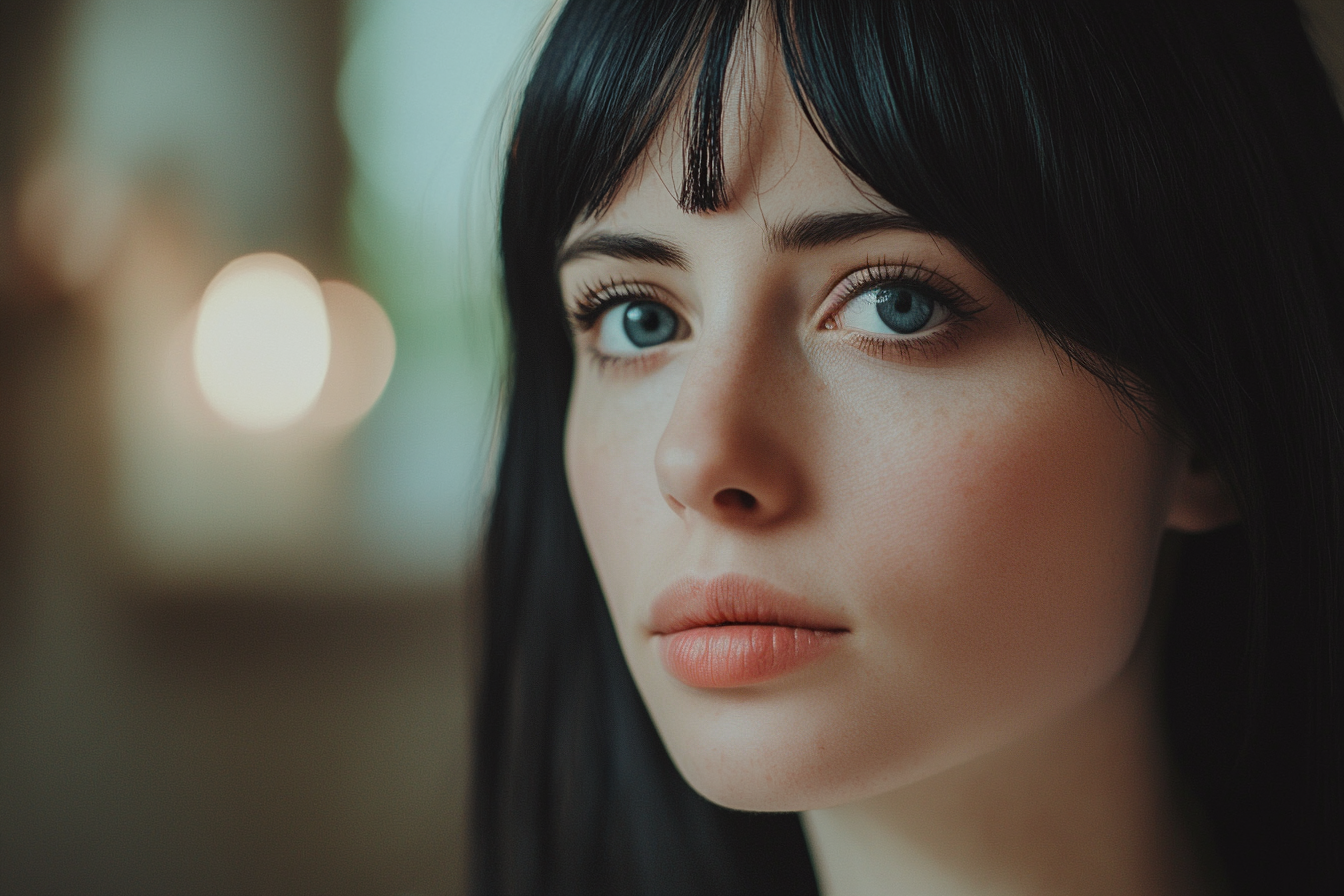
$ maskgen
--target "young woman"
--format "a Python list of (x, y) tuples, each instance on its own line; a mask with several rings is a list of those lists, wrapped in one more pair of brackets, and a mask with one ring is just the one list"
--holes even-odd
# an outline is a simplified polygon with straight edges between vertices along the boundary
[(1340, 892), (1344, 413), (1344, 126), (1292, 3), (1011, 2), (571, 0), (558, 15), (522, 100), (502, 195), (503, 264), (513, 344), (511, 399), (487, 556), (486, 642), (476, 744), (474, 888), (480, 893), (989, 892)]

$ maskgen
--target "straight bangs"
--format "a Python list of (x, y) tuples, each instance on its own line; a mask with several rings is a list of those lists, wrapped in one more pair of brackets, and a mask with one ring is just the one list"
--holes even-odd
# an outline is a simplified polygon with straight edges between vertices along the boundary
[(1293, 879), (1302, 893), (1339, 886), (1340, 776), (1340, 624), (1344, 389), (1338, 347), (1344, 343), (1344, 123), (1292, 3), (1171, 4), (1166, 2), (805, 0), (570, 0), (558, 15), (522, 99), (502, 193), (501, 249), (513, 354), (503, 456), (487, 547), (486, 651), (477, 721), (474, 885), (479, 892), (815, 892), (797, 820), (722, 811), (694, 795), (671, 766), (626, 671), (566, 490), (561, 448), (574, 359), (555, 271), (557, 251), (575, 222), (604, 213), (665, 127), (679, 128), (684, 155), (679, 204), (689, 213), (710, 214), (729, 204), (720, 138), (734, 55), (754, 33), (775, 39), (800, 107), (840, 163), (887, 201), (963, 249), (1072, 362), (1092, 372), (1143, 425), (1165, 426), (1221, 472), (1246, 521), (1217, 533), (1184, 538), (1165, 640), (1163, 700), (1178, 770), (1234, 890), (1253, 892)]

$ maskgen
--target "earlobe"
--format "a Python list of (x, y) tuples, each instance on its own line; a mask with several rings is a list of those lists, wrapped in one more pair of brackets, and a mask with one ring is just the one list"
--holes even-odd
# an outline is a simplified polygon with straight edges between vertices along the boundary
[(1166, 523), (1167, 528), (1185, 533), (1199, 533), (1208, 531), (1239, 521), (1240, 513), (1217, 469), (1197, 452), (1186, 452), (1185, 460), (1174, 487)]

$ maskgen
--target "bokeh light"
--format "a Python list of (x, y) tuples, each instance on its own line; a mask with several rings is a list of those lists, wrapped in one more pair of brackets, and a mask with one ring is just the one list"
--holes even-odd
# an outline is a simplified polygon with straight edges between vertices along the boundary
[(196, 324), (192, 353), (198, 384), (209, 405), (226, 420), (248, 430), (275, 430), (294, 423), (313, 407), (326, 379), (331, 355), (331, 333), (321, 288), (313, 275), (296, 260), (274, 253), (260, 253), (235, 259), (220, 271), (205, 290)]
[(315, 426), (331, 429), (347, 429), (368, 414), (381, 395), (392, 373), (396, 351), (395, 334), (386, 312), (367, 292), (347, 282), (326, 280), (320, 283), (325, 300), (331, 336), (331, 358), (325, 384), (311, 412), (311, 421)]

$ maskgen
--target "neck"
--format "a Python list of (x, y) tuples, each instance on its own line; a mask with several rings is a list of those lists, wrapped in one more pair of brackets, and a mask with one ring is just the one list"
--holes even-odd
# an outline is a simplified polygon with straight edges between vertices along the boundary
[(856, 803), (803, 813), (804, 826), (824, 896), (906, 893), (933, 894), (991, 893), (1054, 894), (1187, 894), (1207, 891), (1197, 857), (1170, 791), (1168, 771), (1157, 723), (1149, 663), (1134, 663), (1095, 699), (1025, 740), (907, 787)]

